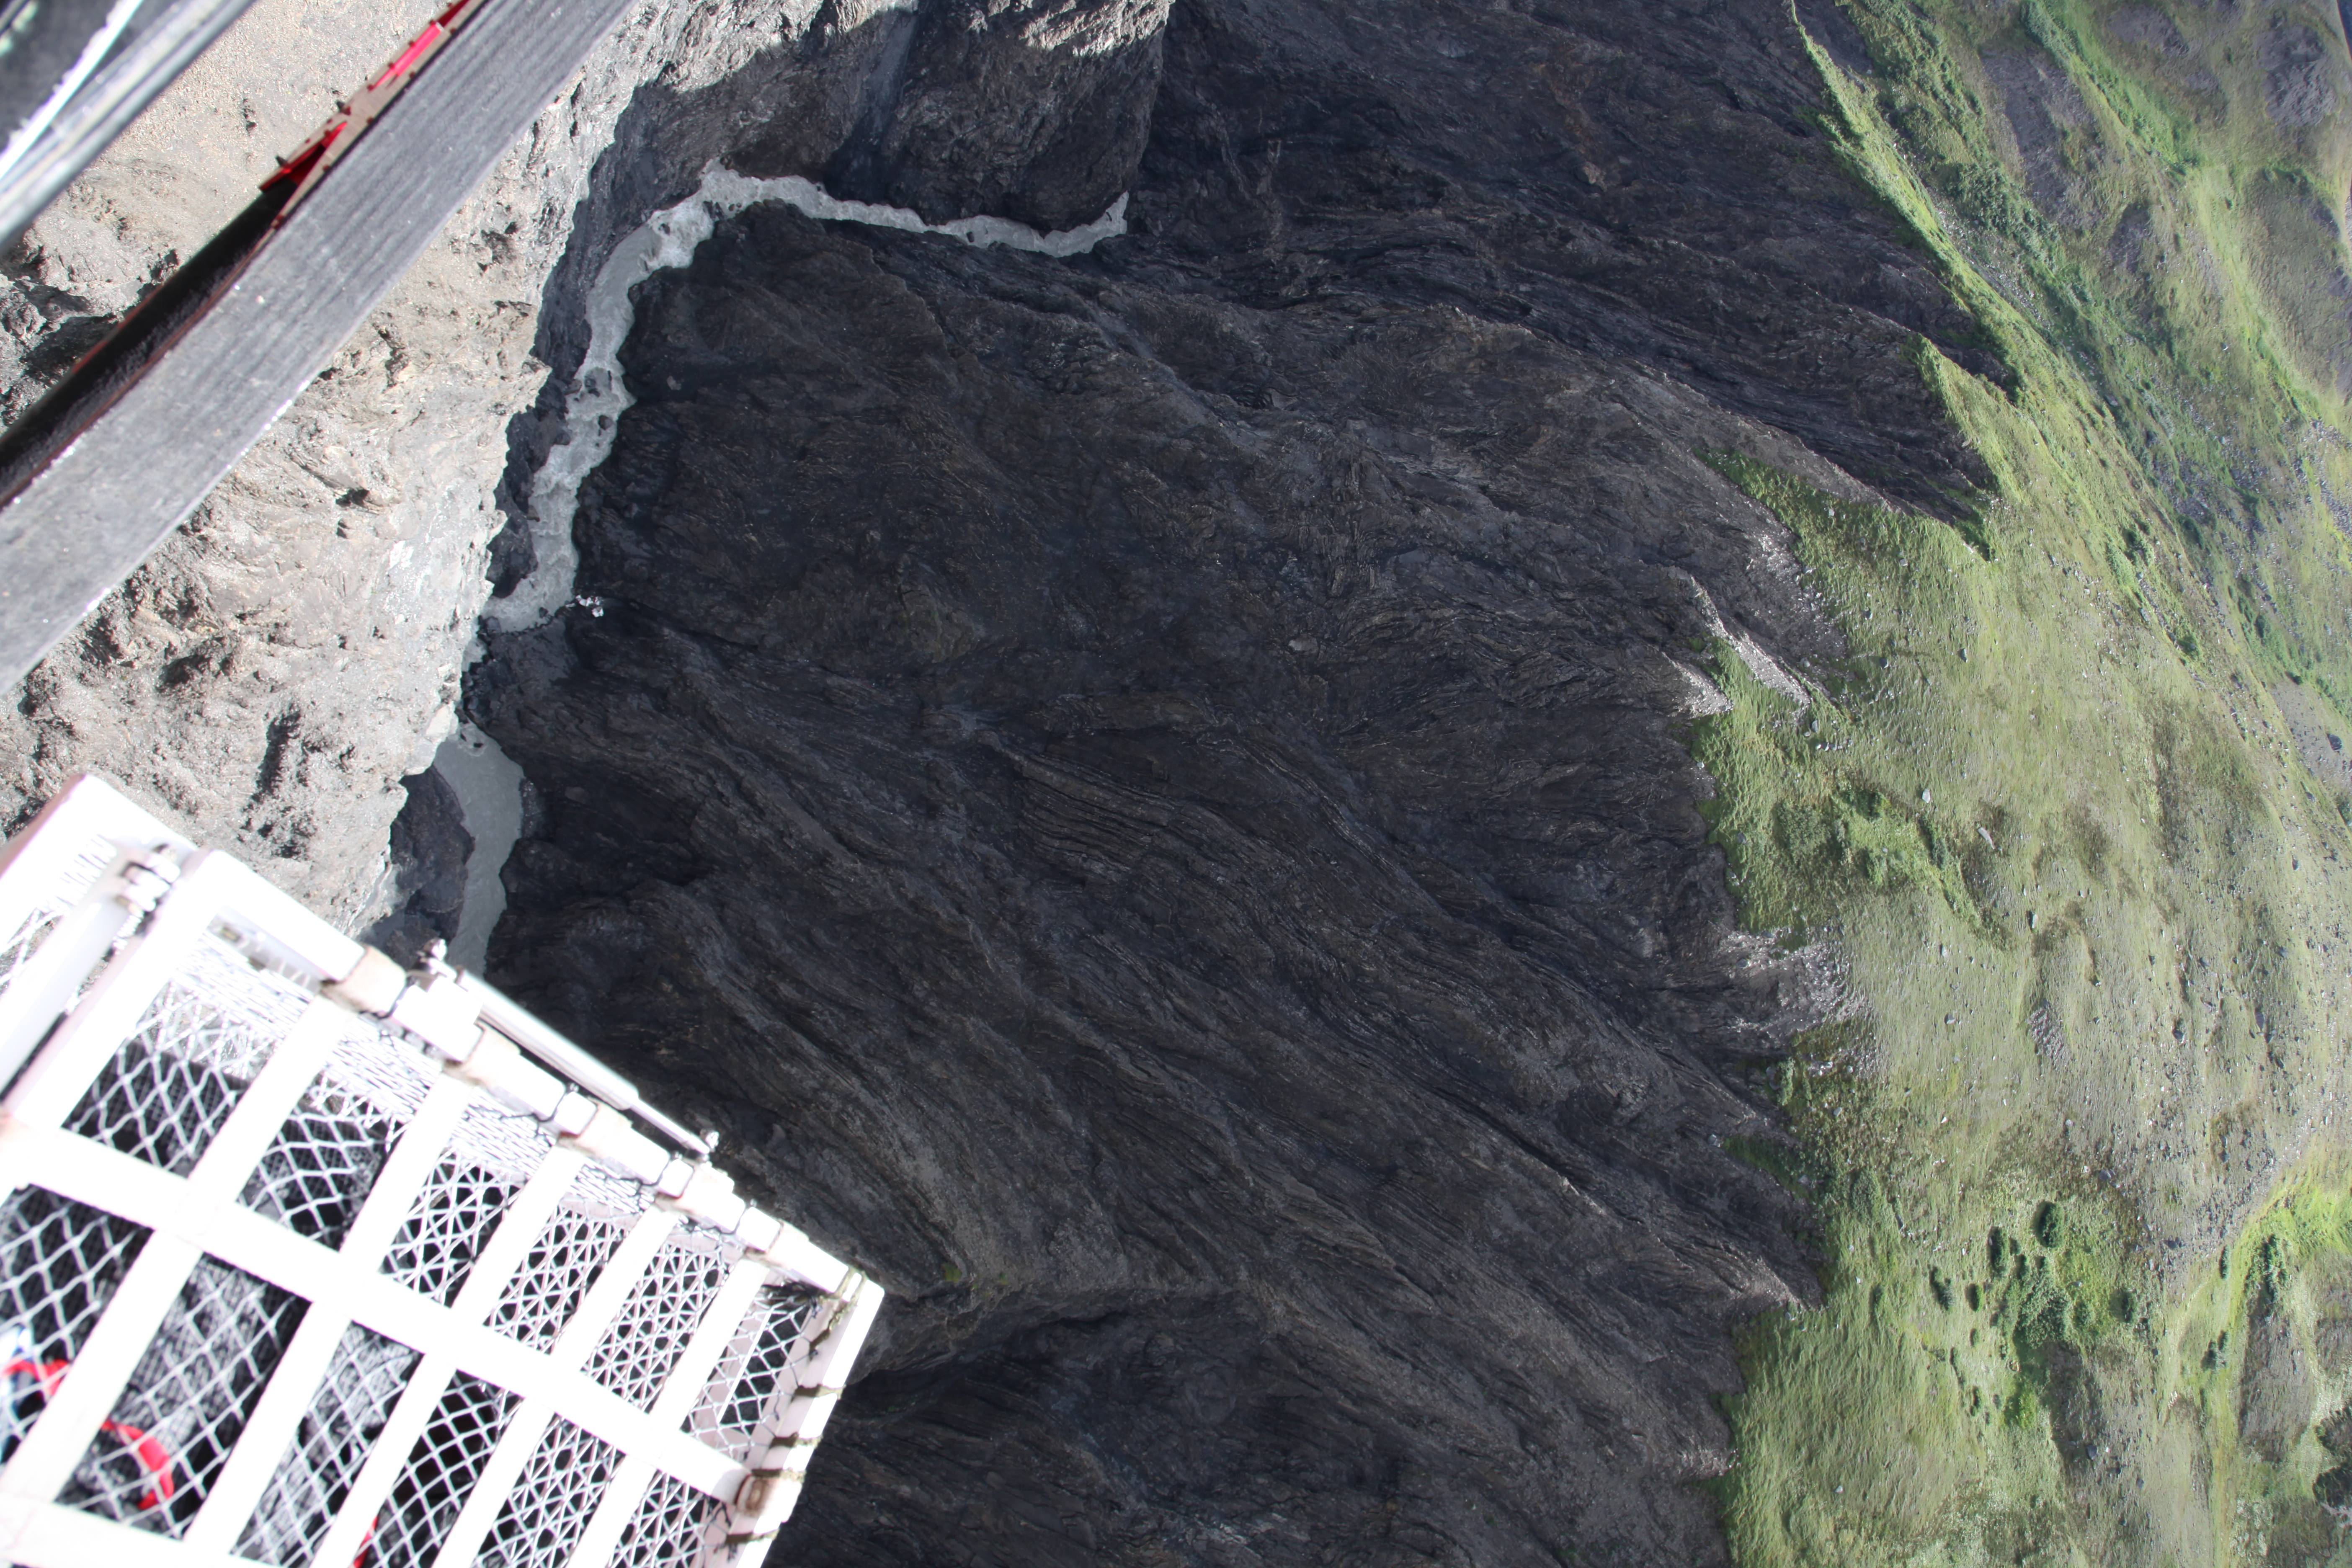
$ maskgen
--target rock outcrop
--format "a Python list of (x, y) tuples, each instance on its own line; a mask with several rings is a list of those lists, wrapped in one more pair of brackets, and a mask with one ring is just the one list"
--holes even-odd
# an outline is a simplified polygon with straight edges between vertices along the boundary
[[(1735, 1388), (1734, 1325), (1811, 1290), (1794, 1203), (1724, 1144), (1769, 1131), (1744, 1073), (1834, 999), (1820, 961), (1738, 936), (1678, 723), (1717, 701), (1694, 656), (1718, 637), (1801, 671), (1838, 655), (1775, 525), (1702, 459), (1738, 447), (1853, 496), (1876, 489), (1932, 509), (1977, 476), (1906, 355), (1922, 334), (1992, 377), (2004, 372), (1809, 126), (1818, 79), (1784, 9), (1391, 12), (1295, 1), (1178, 5), (1155, 48), (1003, 50), (1017, 12), (880, 19), (907, 41), (818, 38), (803, 58), (877, 60), (860, 113), (749, 129), (727, 163), (919, 210), (1082, 221), (1124, 188), (1130, 234), (1060, 260), (752, 208), (638, 293), (626, 412), (576, 519), (583, 608), (493, 645), (468, 698), (545, 802), (510, 861), (491, 973), (604, 1054), (705, 1114), (799, 1222), (877, 1270), (898, 1296), (782, 1552), (796, 1563), (1707, 1562), (1722, 1552), (1700, 1483), (1730, 1463), (1715, 1399)], [(1040, 118), (965, 173), (911, 130), (971, 111), (1032, 100)], [(1087, 141), (1105, 81), (1149, 79), (1148, 134), (1106, 181), (1125, 110)]]
[[(356, 921), (370, 910), (386, 826), (451, 713), (483, 595), (533, 573), (527, 502), (586, 347), (585, 293), (620, 235), (694, 189), (709, 160), (944, 219), (984, 213), (1062, 229), (1127, 196), (1129, 235), (1058, 259), (753, 208), (639, 292), (625, 413), (576, 518), (583, 607), (489, 642), (464, 700), (530, 781), (490, 973), (625, 1068), (708, 1117), (785, 1213), (880, 1275), (897, 1296), (781, 1555), (800, 1563), (1706, 1563), (1723, 1553), (1702, 1482), (1726, 1469), (1735, 1326), (1812, 1291), (1799, 1204), (1726, 1145), (1770, 1131), (1747, 1072), (1836, 1002), (1825, 959), (1738, 934), (1681, 724), (1722, 700), (1698, 669), (1714, 638), (1801, 673), (1840, 653), (1773, 523), (1704, 461), (1744, 449), (1850, 497), (1876, 492), (1933, 511), (1981, 477), (1911, 361), (1922, 337), (1979, 374), (2006, 372), (1814, 129), (1819, 79), (1786, 5), (1368, 7), (1309, 0), (697, 7), (650, 0), (539, 123), (393, 300), (176, 542), (33, 677), (3, 732), (20, 803), (94, 763)], [(61, 365), (58, 323), (121, 309), (147, 263), (124, 258), (82, 306), (59, 224), (118, 222), (128, 200), (101, 169), (14, 263), (26, 376)], [(449, 806), (418, 786), (414, 918), (452, 921)], [(1823, 47), (1856, 52), (1832, 5), (1804, 4)]]

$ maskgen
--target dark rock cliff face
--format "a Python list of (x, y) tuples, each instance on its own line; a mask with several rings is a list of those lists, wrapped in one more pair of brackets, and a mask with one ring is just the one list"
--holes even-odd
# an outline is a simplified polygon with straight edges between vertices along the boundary
[[(1833, 1001), (1819, 960), (1738, 935), (1679, 725), (1718, 701), (1693, 650), (1727, 634), (1768, 679), (1838, 655), (1776, 529), (1698, 456), (1740, 447), (1841, 490), (1936, 506), (1973, 472), (1906, 356), (1919, 333), (1987, 374), (1970, 328), (1810, 128), (1817, 81), (1785, 5), (1510, 6), (1179, 0), (1160, 37), (1089, 43), (1084, 6), (1041, 45), (1028, 13), (919, 12), (900, 47), (838, 46), (867, 75), (830, 91), (826, 135), (784, 118), (743, 130), (738, 166), (842, 181), (841, 194), (1066, 224), (1129, 188), (1132, 234), (1063, 261), (753, 210), (642, 289), (625, 364), (637, 399), (581, 507), (579, 590), (606, 605), (497, 643), (470, 702), (548, 803), (511, 860), (491, 973), (614, 1060), (708, 1114), (794, 1219), (877, 1271), (896, 1295), (778, 1560), (829, 1563), (1709, 1563), (1723, 1552), (1700, 1481), (1725, 1469), (1737, 1322), (1812, 1289), (1796, 1205), (1721, 1145), (1768, 1128), (1746, 1072)], [(951, 104), (1019, 99), (1036, 113), (959, 163)]]

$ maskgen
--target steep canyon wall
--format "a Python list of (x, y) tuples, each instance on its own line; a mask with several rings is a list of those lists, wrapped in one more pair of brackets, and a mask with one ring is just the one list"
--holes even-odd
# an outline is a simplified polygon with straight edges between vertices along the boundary
[[(1676, 15), (1192, 5), (1102, 71), (1150, 93), (1146, 133), (1108, 174), (1056, 127), (958, 169), (891, 151), (950, 111), (904, 97), (840, 146), (769, 127), (727, 155), (740, 173), (821, 177), (837, 195), (1066, 226), (1128, 191), (1129, 236), (1057, 260), (753, 209), (642, 289), (624, 365), (635, 400), (577, 517), (582, 608), (493, 646), (468, 690), (542, 803), (511, 861), (492, 973), (711, 1120), (804, 1225), (856, 1251), (902, 1294), (784, 1551), (805, 1562), (1696, 1562), (1721, 1554), (1701, 1482), (1731, 1460), (1714, 1399), (1736, 1386), (1731, 1326), (1812, 1289), (1790, 1201), (1722, 1144), (1766, 1131), (1742, 1072), (1835, 1003), (1823, 962), (1738, 937), (1677, 723), (1717, 700), (1692, 661), (1711, 636), (1737, 635), (1763, 671), (1837, 655), (1777, 530), (1698, 456), (1744, 449), (1853, 498), (1880, 490), (1930, 508), (1976, 477), (1906, 355), (1923, 331), (1997, 377), (1959, 314), (1840, 173), (1806, 121), (1815, 79), (1793, 25), (1767, 6)], [(939, 64), (916, 20), (900, 89), (1031, 94), (1038, 59)]]
[[(1840, 1004), (1832, 960), (1738, 934), (1682, 726), (1721, 703), (1699, 656), (1728, 637), (1769, 683), (1842, 653), (1774, 521), (1704, 459), (1742, 451), (1840, 495), (1940, 510), (1982, 478), (1910, 357), (1920, 338), (1996, 383), (2007, 373), (1815, 127), (1820, 77), (1785, 5), (1343, 5), (1314, 0), (700, 8), (655, 0), (635, 12), (362, 334), (175, 541), (28, 680), (0, 731), (18, 816), (75, 768), (97, 765), (356, 923), (439, 881), (420, 926), (451, 918), (446, 792), (402, 789), (463, 707), (529, 779), (489, 974), (724, 1134), (738, 1168), (896, 1296), (782, 1552), (801, 1563), (1700, 1563), (1724, 1553), (1703, 1482), (1727, 1469), (1735, 1326), (1814, 1290), (1799, 1205), (1725, 1144), (1772, 1134), (1748, 1070)], [(633, 398), (575, 518), (580, 607), (485, 637), (476, 618), (539, 567), (525, 511), (588, 342), (583, 301), (618, 237), (693, 189), (709, 161), (945, 219), (984, 214), (1066, 229), (1127, 197), (1127, 235), (1057, 258), (752, 207), (641, 288), (622, 363)], [(156, 218), (129, 160), (90, 175), (7, 262), (21, 401), (205, 223)], [(405, 866), (383, 872), (387, 827), (406, 799)], [(1852, 47), (1828, 5), (1802, 9), (1828, 48)]]

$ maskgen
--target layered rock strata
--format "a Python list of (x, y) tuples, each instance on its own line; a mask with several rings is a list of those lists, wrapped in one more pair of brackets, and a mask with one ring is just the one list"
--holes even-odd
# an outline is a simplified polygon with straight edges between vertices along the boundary
[[(1681, 726), (1721, 700), (1698, 668), (1717, 638), (1780, 684), (1839, 653), (1777, 529), (1703, 460), (1745, 449), (1838, 491), (1937, 509), (1979, 476), (1912, 365), (1920, 338), (1989, 377), (2003, 370), (1814, 130), (1818, 77), (1786, 5), (1394, 8), (1286, 0), (698, 9), (655, 1), (634, 15), (330, 372), (176, 541), (28, 681), (4, 733), (19, 804), (95, 764), (354, 921), (372, 912), (387, 824), (454, 713), (483, 595), (533, 579), (533, 478), (570, 429), (594, 281), (621, 237), (721, 166), (917, 213), (1073, 228), (1125, 197), (1128, 235), (1059, 258), (752, 207), (638, 291), (611, 454), (581, 489), (576, 604), (542, 626), (501, 611), (463, 700), (528, 775), (489, 973), (624, 1068), (710, 1119), (786, 1214), (882, 1277), (897, 1296), (782, 1552), (806, 1563), (1702, 1563), (1722, 1555), (1702, 1481), (1726, 1468), (1735, 1325), (1813, 1290), (1795, 1202), (1725, 1146), (1770, 1131), (1746, 1072), (1837, 1000), (1823, 961), (1737, 934)], [(62, 368), (65, 325), (122, 309), (162, 253), (123, 175), (99, 170), (12, 263), (26, 386)], [(403, 831), (414, 936), (463, 925), (466, 844), (446, 789), (420, 782)], [(1854, 52), (1832, 6), (1805, 5), (1823, 47)]]
[[(1070, 222), (1125, 189), (1129, 234), (1058, 259), (752, 207), (638, 291), (612, 451), (580, 492), (578, 609), (492, 645), (468, 694), (541, 802), (509, 864), (491, 973), (620, 1064), (701, 1111), (799, 1222), (877, 1270), (898, 1295), (782, 1552), (811, 1563), (1707, 1562), (1722, 1552), (1701, 1483), (1731, 1462), (1716, 1400), (1737, 1386), (1732, 1327), (1812, 1289), (1791, 1201), (1724, 1145), (1769, 1132), (1744, 1072), (1835, 1003), (1821, 963), (1737, 935), (1680, 725), (1719, 702), (1697, 659), (1719, 637), (1780, 685), (1839, 654), (1773, 522), (1717, 478), (1705, 454), (1745, 449), (1851, 497), (1876, 491), (1932, 509), (1978, 477), (1907, 357), (1922, 334), (1992, 377), (2003, 371), (1811, 128), (1817, 77), (1785, 10), (1370, 8), (1286, 3), (1180, 5), (1156, 41), (1146, 133), (1115, 179), (1050, 123), (969, 172), (893, 152), (929, 110), (895, 98), (835, 144), (790, 117), (745, 134), (726, 165), (918, 210)], [(1097, 96), (1041, 91), (1038, 59), (950, 73), (920, 12), (880, 97), (953, 78), (965, 103), (1035, 100), (1082, 124)]]

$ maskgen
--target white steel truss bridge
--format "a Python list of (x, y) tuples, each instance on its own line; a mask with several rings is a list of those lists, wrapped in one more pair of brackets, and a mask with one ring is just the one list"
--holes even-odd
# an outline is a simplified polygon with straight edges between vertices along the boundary
[(100, 780), (83, 777), (0, 853), (0, 1555), (32, 1568), (172, 1568), (193, 1563), (437, 1568), (756, 1568), (797, 1496), (807, 1462), (882, 1300), (878, 1287), (733, 1193), (700, 1142), (639, 1100), (633, 1087), (477, 978), (435, 965), (413, 973), (334, 930), (228, 855), (187, 845)]

